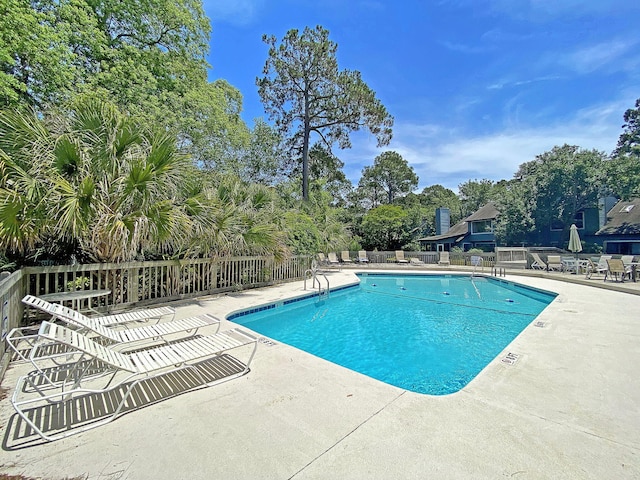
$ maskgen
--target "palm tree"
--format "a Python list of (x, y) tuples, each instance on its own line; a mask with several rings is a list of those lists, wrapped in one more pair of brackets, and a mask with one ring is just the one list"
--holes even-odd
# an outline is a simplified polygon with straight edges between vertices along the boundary
[(189, 164), (188, 159), (178, 152), (174, 137), (145, 127), (120, 113), (114, 105), (93, 99), (82, 99), (65, 115), (51, 115), (40, 118), (34, 113), (3, 112), (0, 116), (0, 133), (4, 140), (0, 145), (2, 168), (0, 201), (5, 211), (15, 213), (3, 216), (0, 241), (4, 247), (22, 253), (48, 237), (77, 245), (83, 255), (98, 261), (124, 261), (133, 259), (147, 248), (176, 243), (189, 228), (188, 219), (172, 201), (183, 171)]
[(275, 221), (278, 215), (275, 209), (273, 194), (267, 187), (255, 184), (248, 184), (231, 175), (219, 176), (211, 173), (197, 172), (197, 177), (192, 176), (192, 181), (183, 182), (186, 196), (183, 205), (196, 226), (189, 241), (191, 250), (195, 247), (200, 255), (230, 256), (235, 255), (272, 255), (279, 259), (285, 258), (288, 254), (283, 234), (279, 230)]
[(51, 162), (52, 140), (42, 121), (38, 119), (34, 112), (0, 111), (0, 247), (7, 251), (23, 254), (37, 245), (46, 234), (48, 219), (48, 201), (51, 191), (46, 181), (47, 175), (47, 167)]
[(23, 254), (44, 243), (71, 245), (82, 258), (102, 262), (123, 262), (147, 255), (177, 257), (185, 256), (263, 254), (283, 258), (288, 254), (282, 234), (276, 226), (273, 193), (266, 187), (247, 184), (234, 177), (222, 177), (196, 169), (177, 148), (175, 137), (167, 132), (148, 127), (120, 112), (112, 103), (81, 97), (67, 112), (40, 117), (34, 113), (1, 112), (0, 120), (0, 247)]

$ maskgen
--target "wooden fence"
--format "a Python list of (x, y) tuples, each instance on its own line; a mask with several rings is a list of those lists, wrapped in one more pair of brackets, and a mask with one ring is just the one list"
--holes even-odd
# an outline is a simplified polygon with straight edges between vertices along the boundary
[[(173, 261), (135, 262), (116, 264), (97, 264), (36, 267), (25, 267), (0, 281), (2, 340), (8, 331), (25, 324), (25, 312), (21, 299), (27, 294), (38, 295), (76, 290), (110, 290), (107, 295), (83, 300), (79, 305), (80, 309), (108, 310), (113, 311), (134, 306), (165, 302), (204, 295), (271, 285), (279, 282), (302, 279), (306, 270), (311, 267), (311, 258), (305, 256), (293, 257), (282, 262), (276, 262), (273, 257), (257, 257), (236, 257), (209, 259), (194, 259)], [(0, 356), (5, 354), (5, 341), (0, 342)]]
[(24, 287), (24, 272), (19, 270), (0, 280), (0, 311), (1, 315), (0, 320), (1, 335), (0, 348), (0, 357), (2, 360), (0, 364), (0, 379), (1, 379), (8, 364), (9, 360), (9, 355), (4, 355), (6, 349), (5, 336), (11, 329), (20, 325), (24, 310), (21, 300), (25, 294)]
[[(490, 267), (495, 264), (495, 252), (489, 252), (473, 254), (466, 252), (450, 252), (450, 264), (457, 266), (471, 265), (471, 256), (480, 256), (483, 258), (484, 266)], [(370, 263), (374, 263), (383, 264), (396, 262), (396, 251), (368, 251), (367, 256)], [(439, 252), (409, 251), (404, 251), (404, 259), (417, 258), (427, 264), (438, 264)], [(358, 258), (358, 252), (350, 252), (350, 256), (353, 260)], [(338, 252), (338, 259), (340, 257)]]

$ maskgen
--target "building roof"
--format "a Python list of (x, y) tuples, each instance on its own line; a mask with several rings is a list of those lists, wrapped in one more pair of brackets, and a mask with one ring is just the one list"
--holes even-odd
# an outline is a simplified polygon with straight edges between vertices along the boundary
[(418, 241), (434, 242), (436, 241), (443, 240), (455, 237), (464, 236), (468, 233), (468, 226), (467, 222), (463, 220), (450, 228), (446, 233), (438, 235), (426, 237), (418, 239)]
[(634, 198), (628, 201), (619, 201), (607, 214), (606, 223), (595, 235), (640, 235), (640, 198)]
[(500, 213), (492, 202), (489, 202), (474, 213), (465, 219), (468, 222), (486, 220), (491, 220), (496, 219), (499, 214)]
[(461, 241), (469, 232), (468, 223), (473, 221), (492, 220), (496, 218), (500, 213), (492, 202), (489, 202), (464, 220), (451, 227), (446, 233), (438, 235), (421, 238), (417, 241), (434, 242), (456, 237), (460, 237), (454, 243)]

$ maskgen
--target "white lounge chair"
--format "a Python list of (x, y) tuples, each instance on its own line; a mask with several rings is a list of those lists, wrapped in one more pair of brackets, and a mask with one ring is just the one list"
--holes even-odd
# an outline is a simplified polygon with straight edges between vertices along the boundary
[(369, 261), (366, 251), (359, 251), (358, 254), (358, 262), (363, 263), (368, 263)]
[(597, 263), (598, 269), (603, 269), (601, 270), (605, 271), (608, 269), (608, 265), (607, 260), (611, 259), (613, 255), (601, 255)]
[(548, 269), (547, 265), (540, 257), (538, 253), (532, 252), (530, 254), (533, 259), (532, 263), (531, 264), (531, 268), (537, 270), (546, 270)]
[(349, 252), (350, 251), (342, 251), (341, 254), (341, 259), (343, 263), (353, 263), (353, 262), (350, 257)]
[(328, 263), (332, 265), (336, 265), (340, 263), (335, 252), (331, 252), (329, 253), (328, 254)]
[(410, 265), (421, 266), (425, 265), (425, 262), (416, 257), (413, 257), (409, 259), (409, 261)]
[(549, 255), (547, 258), (547, 262), (548, 270), (563, 271), (563, 265), (562, 260), (560, 255)]
[[(199, 316), (153, 324), (149, 324), (133, 328), (115, 329), (102, 325), (93, 319), (62, 305), (50, 303), (37, 297), (26, 295), (22, 300), (25, 304), (38, 309), (49, 314), (55, 319), (61, 320), (78, 329), (85, 334), (97, 335), (103, 343), (120, 344), (131, 344), (147, 341), (166, 341), (167, 337), (180, 333), (197, 334), (199, 329), (215, 325), (219, 328), (220, 320), (212, 315), (204, 314)], [(23, 335), (24, 329), (15, 328), (6, 336), (7, 343), (20, 359), (27, 360), (24, 353), (34, 346), (38, 335)]]
[(396, 262), (398, 263), (405, 264), (410, 262), (405, 258), (404, 253), (404, 251), (400, 250), (402, 251), (397, 251), (395, 252)]
[(446, 266), (450, 266), (450, 261), (449, 252), (445, 251), (441, 251), (440, 253), (439, 251), (439, 256), (438, 265)]
[[(42, 383), (42, 372), (35, 372), (19, 378), (11, 400), (13, 407), (21, 418), (44, 440), (55, 440), (99, 426), (109, 422), (140, 404), (147, 404), (166, 399), (188, 391), (223, 382), (247, 373), (257, 347), (257, 338), (239, 329), (232, 329), (209, 336), (199, 336), (180, 342), (142, 350), (126, 354), (102, 345), (71, 329), (45, 321), (40, 327), (39, 334), (40, 341), (48, 343), (54, 342), (67, 346), (81, 355), (81, 360), (71, 365), (70, 370), (64, 381), (59, 383)], [(233, 357), (233, 369), (229, 368), (228, 375), (212, 374), (212, 367), (206, 363), (223, 353), (246, 346), (253, 346), (247, 362), (243, 363)], [(140, 396), (141, 383), (160, 377), (164, 374), (168, 374), (152, 393), (158, 397), (148, 401)], [(100, 363), (110, 367), (110, 375), (87, 377), (86, 372), (90, 371), (88, 364)], [(178, 385), (176, 376), (184, 370), (188, 370), (191, 374)], [(57, 424), (57, 432), (50, 433), (53, 424)]]
[(621, 259), (625, 266), (627, 266), (633, 263), (634, 257), (634, 255), (623, 255), (622, 254)]
[[(92, 322), (105, 326), (112, 326), (135, 322), (154, 320), (158, 321), (164, 317), (169, 317), (173, 318), (175, 315), (175, 309), (167, 306), (135, 310), (115, 314), (96, 316), (91, 316)], [(61, 307), (58, 311), (60, 315), (64, 315), (64, 312), (73, 312), (69, 314), (74, 317), (80, 317), (89, 318), (84, 315), (67, 307), (60, 305), (51, 303), (32, 295), (26, 295), (22, 300), (25, 304), (41, 309), (40, 305), (47, 303)]]

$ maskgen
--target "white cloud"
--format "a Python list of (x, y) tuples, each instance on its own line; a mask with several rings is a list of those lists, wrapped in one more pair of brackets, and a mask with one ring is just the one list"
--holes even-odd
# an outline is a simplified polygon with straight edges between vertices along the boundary
[(250, 24), (254, 21), (264, 5), (264, 0), (203, 0), (203, 8), (213, 24), (217, 22), (225, 22), (237, 26), (242, 26)]
[(538, 155), (564, 144), (576, 145), (585, 149), (595, 149), (610, 153), (615, 146), (621, 131), (622, 116), (625, 110), (633, 106), (636, 97), (629, 97), (579, 110), (569, 119), (559, 120), (541, 127), (531, 127), (516, 129), (507, 129), (489, 134), (472, 136), (468, 133), (435, 125), (397, 124), (394, 128), (394, 141), (385, 149), (375, 149), (375, 140), (360, 137), (354, 138), (354, 149), (336, 153), (346, 162), (345, 173), (357, 185), (362, 167), (373, 164), (373, 159), (383, 151), (388, 150), (396, 151), (409, 162), (420, 178), (420, 189), (437, 183), (456, 191), (459, 184), (469, 180), (486, 178), (492, 180), (511, 179), (521, 164), (533, 160)]
[(486, 41), (492, 43), (512, 43), (525, 41), (530, 40), (536, 36), (532, 33), (526, 33), (514, 32), (506, 30), (502, 28), (498, 27), (499, 28), (494, 28), (483, 33), (480, 37), (482, 41)]
[(629, 52), (635, 52), (635, 47), (638, 42), (637, 40), (612, 40), (578, 50), (568, 55), (561, 56), (559, 61), (563, 64), (582, 74), (590, 73), (608, 66), (613, 65), (614, 70), (624, 69), (626, 64), (619, 59)]
[[(532, 10), (542, 12), (555, 16), (568, 14), (577, 16), (589, 13), (601, 13), (614, 11), (616, 9), (628, 10), (637, 6), (627, 0), (564, 0), (560, 1), (556, 0), (531, 0), (527, 2)], [(503, 5), (509, 1), (499, 0)]]
[[(614, 12), (630, 12), (637, 9), (640, 5), (636, 2), (624, 0), (510, 0), (485, 0), (492, 10), (508, 14), (516, 18), (531, 21), (536, 21), (559, 17), (578, 18), (589, 15), (599, 15)], [(476, 5), (476, 0), (472, 3)]]
[(530, 84), (534, 83), (550, 81), (562, 79), (564, 77), (557, 75), (548, 75), (530, 79), (520, 80), (514, 80), (506, 78), (498, 81), (488, 86), (487, 89), (492, 90), (500, 90), (507, 87), (516, 86), (521, 86)]
[(489, 51), (494, 50), (494, 47), (486, 46), (474, 45), (470, 45), (445, 41), (440, 41), (439, 43), (448, 49), (454, 51), (467, 54), (476, 54), (485, 53)]

